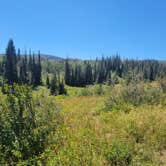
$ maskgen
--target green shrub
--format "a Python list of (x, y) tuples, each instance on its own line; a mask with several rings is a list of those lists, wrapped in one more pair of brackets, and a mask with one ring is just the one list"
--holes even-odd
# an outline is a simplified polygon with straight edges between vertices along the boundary
[(115, 166), (126, 166), (130, 164), (132, 160), (132, 151), (131, 146), (127, 143), (126, 142), (114, 141), (112, 144), (112, 145), (108, 152), (106, 153), (106, 157), (110, 164), (110, 165)]
[[(54, 117), (57, 123), (59, 120), (59, 115), (57, 110), (56, 105), (50, 102), (44, 98), (45, 104), (41, 96), (40, 99), (36, 100), (32, 97), (32, 92), (30, 87), (26, 86), (15, 85), (13, 86), (6, 86), (6, 90), (5, 102), (1, 105), (0, 110), (0, 149), (1, 160), (6, 162), (3, 164), (20, 163), (24, 161), (30, 162), (33, 158), (33, 165), (36, 161), (34, 160), (44, 151), (47, 144), (47, 140), (49, 135), (50, 135), (54, 128), (58, 126), (56, 123), (50, 127), (51, 123), (55, 122)], [(40, 104), (43, 102), (44, 106)], [(51, 111), (54, 110), (55, 112)]]
[(104, 95), (106, 90), (106, 88), (109, 89), (107, 88), (109, 87), (104, 87), (101, 83), (100, 85), (86, 86), (86, 87), (81, 89), (79, 93), (80, 96), (84, 96), (97, 95)]
[(86, 96), (90, 95), (89, 89), (88, 88), (84, 88), (82, 89), (80, 94), (82, 95), (80, 96)]
[(160, 86), (164, 93), (166, 93), (166, 79), (161, 80), (159, 82)]
[(104, 90), (102, 84), (100, 84), (100, 86), (99, 84), (95, 90), (95, 94), (99, 95), (103, 95), (104, 94)]
[(126, 133), (127, 132), (129, 137), (133, 138), (136, 143), (142, 143), (144, 139), (145, 135), (145, 132), (144, 131), (140, 129), (140, 127), (135, 120), (130, 120), (127, 125), (126, 129)]
[(148, 104), (151, 105), (160, 103), (161, 98), (163, 97), (162, 90), (158, 87), (154, 87), (150, 85), (146, 86), (142, 84), (133, 84), (131, 85), (122, 87), (117, 90), (118, 89), (113, 89), (113, 90), (110, 97), (106, 100), (105, 105), (105, 110), (110, 111), (120, 111), (129, 112), (132, 107), (134, 106), (136, 107), (144, 104)]

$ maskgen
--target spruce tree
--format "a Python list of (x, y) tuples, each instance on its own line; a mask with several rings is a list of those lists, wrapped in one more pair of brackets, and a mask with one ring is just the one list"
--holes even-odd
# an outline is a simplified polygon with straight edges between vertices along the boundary
[(67, 92), (66, 89), (65, 89), (63, 81), (59, 83), (59, 94), (62, 95), (60, 94), (65, 94), (66, 96)]
[(31, 73), (32, 67), (32, 58), (31, 51), (30, 49), (29, 56), (28, 69)]
[(57, 79), (56, 75), (55, 73), (51, 80), (50, 89), (50, 94), (53, 95), (57, 95), (58, 93)]
[(66, 59), (65, 64), (65, 84), (70, 85), (71, 85), (71, 80), (70, 76), (71, 72), (70, 74), (71, 70), (70, 72), (70, 66), (68, 60), (69, 59)]
[(17, 65), (17, 60), (15, 48), (14, 44), (12, 39), (10, 39), (8, 43), (7, 50), (6, 48), (5, 64), (4, 74), (5, 78), (6, 79), (8, 84), (13, 84), (14, 82), (17, 83), (18, 81)]
[(38, 61), (36, 67), (35, 80), (36, 78), (36, 85), (41, 85), (42, 83), (42, 75), (41, 71), (42, 73), (41, 61), (40, 50), (38, 53)]
[(31, 71), (31, 84), (34, 86), (38, 85), (36, 83), (36, 76), (35, 78), (36, 74), (36, 69), (35, 56), (33, 52), (32, 62)]
[(21, 56), (20, 49), (18, 49), (17, 58), (18, 63), (21, 59)]
[(47, 75), (46, 80), (46, 84), (47, 88), (50, 88), (50, 82), (48, 74)]
[(22, 57), (22, 63), (20, 67), (19, 81), (21, 84), (28, 84), (28, 79), (27, 66), (27, 61), (26, 63), (27, 59), (26, 61), (26, 55), (23, 59)]
[(88, 85), (93, 83), (93, 79), (92, 70), (91, 64), (90, 66), (89, 61), (87, 65), (86, 63), (85, 76), (85, 84)]

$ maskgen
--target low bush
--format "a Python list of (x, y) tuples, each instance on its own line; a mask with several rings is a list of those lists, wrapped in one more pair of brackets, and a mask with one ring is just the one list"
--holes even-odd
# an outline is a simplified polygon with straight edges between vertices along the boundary
[(111, 146), (111, 147), (107, 153), (106, 152), (106, 157), (110, 164), (110, 165), (115, 166), (125, 166), (130, 165), (130, 164), (132, 160), (132, 149), (130, 145), (128, 143), (119, 141), (114, 141)]
[(135, 106), (135, 107), (140, 106), (144, 104), (148, 104), (151, 105), (155, 104), (159, 104), (163, 95), (162, 91), (160, 87), (154, 87), (150, 85), (138, 84), (132, 84), (128, 86), (119, 87), (119, 89), (115, 88), (112, 90), (111, 95), (107, 100), (106, 99), (105, 106), (107, 111), (120, 111), (129, 112), (132, 107)]
[(166, 79), (163, 79), (159, 81), (159, 84), (164, 93), (166, 93)]
[(109, 87), (108, 86), (104, 86), (100, 84), (98, 85), (90, 86), (84, 87), (86, 88), (81, 89), (80, 94), (80, 96), (84, 96), (99, 95), (104, 95)]

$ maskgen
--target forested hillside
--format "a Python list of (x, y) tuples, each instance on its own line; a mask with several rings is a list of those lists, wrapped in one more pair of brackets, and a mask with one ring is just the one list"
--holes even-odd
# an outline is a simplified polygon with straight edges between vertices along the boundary
[(36, 53), (31, 50), (22, 51), (15, 48), (13, 40), (9, 40), (6, 50), (6, 53), (1, 56), (0, 61), (0, 144), (0, 165), (46, 165), (50, 166), (57, 165), (101, 165), (124, 166), (131, 165), (135, 166), (166, 165), (166, 66), (166, 62), (162, 61), (147, 59), (149, 60), (123, 59), (118, 55), (107, 57), (97, 58), (94, 60), (67, 59), (45, 55), (40, 52)]

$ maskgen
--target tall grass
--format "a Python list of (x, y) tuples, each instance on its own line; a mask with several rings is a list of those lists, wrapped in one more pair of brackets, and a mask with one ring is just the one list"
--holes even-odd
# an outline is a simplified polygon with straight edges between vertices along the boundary
[[(136, 105), (131, 100), (130, 107), (130, 111), (127, 113), (123, 111), (105, 111), (105, 101), (109, 102), (107, 95), (100, 95), (76, 96), (64, 98), (56, 101), (61, 105), (62, 110), (61, 114), (64, 119), (64, 125), (61, 131), (61, 139), (59, 144), (54, 145), (54, 148), (49, 148), (47, 156), (47, 165), (111, 165), (115, 166), (140, 165), (165, 165), (166, 137), (166, 108), (161, 103), (164, 94), (162, 90), (153, 88), (151, 89), (150, 85), (145, 85), (144, 90), (148, 91), (147, 95), (154, 94), (150, 92), (150, 90), (159, 92), (159, 98), (154, 95), (150, 101), (149, 98), (143, 97), (143, 99), (147, 101), (137, 100), (142, 104)], [(117, 93), (121, 92), (119, 85), (116, 90)]]

